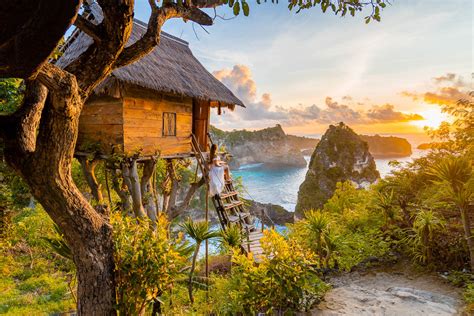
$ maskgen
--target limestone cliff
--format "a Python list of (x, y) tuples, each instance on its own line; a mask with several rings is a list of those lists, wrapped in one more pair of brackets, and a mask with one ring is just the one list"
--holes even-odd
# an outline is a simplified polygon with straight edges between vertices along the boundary
[(368, 143), (369, 150), (374, 158), (394, 158), (407, 157), (412, 154), (412, 150), (411, 145), (406, 139), (398, 137), (391, 136), (387, 136), (373, 135), (375, 136), (360, 135), (362, 140)]
[(276, 125), (275, 127), (267, 128), (255, 131), (237, 130), (226, 132), (211, 126), (210, 134), (213, 141), (221, 146), (225, 146), (226, 149), (233, 157), (230, 163), (231, 168), (237, 168), (242, 164), (263, 163), (269, 165), (295, 167), (306, 167), (307, 164), (301, 151), (303, 148), (312, 147), (317, 140), (304, 137), (290, 136), (285, 133), (280, 125)]
[(366, 187), (377, 180), (380, 176), (377, 170), (373, 156), (369, 153), (368, 146), (353, 130), (343, 123), (340, 123), (336, 126), (331, 125), (321, 139), (312, 155), (308, 171), (304, 181), (299, 188), (298, 199), (295, 212), (297, 217), (302, 217), (304, 210), (321, 208), (324, 204), (333, 194), (337, 182), (341, 182), (349, 180), (359, 187)]

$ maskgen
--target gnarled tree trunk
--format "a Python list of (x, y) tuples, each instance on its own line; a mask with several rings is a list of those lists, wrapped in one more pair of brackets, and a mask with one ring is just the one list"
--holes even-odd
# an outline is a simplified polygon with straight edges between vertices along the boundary
[[(61, 230), (73, 254), (73, 259), (77, 267), (79, 304), (78, 311), (80, 315), (114, 315), (115, 290), (112, 231), (107, 219), (94, 210), (74, 184), (71, 173), (72, 162), (78, 131), (78, 122), (83, 103), (74, 75), (60, 78), (62, 86), (57, 89), (60, 93), (50, 93), (46, 100), (46, 91), (41, 86), (34, 86), (30, 105), (26, 99), (24, 110), (30, 110), (30, 115), (24, 116), (13, 125), (4, 139), (6, 147), (5, 156), (7, 162), (20, 173), (30, 188), (33, 196), (41, 203), (46, 211)], [(41, 118), (41, 123), (36, 142), (34, 141), (35, 131), (31, 126), (38, 126), (43, 103), (44, 108)], [(20, 134), (24, 137), (14, 137)], [(18, 144), (18, 139), (23, 140)]]
[[(34, 31), (16, 35), (13, 41), (8, 38), (0, 38), (1, 45), (0, 54), (8, 57), (0, 74), (16, 77), (31, 77), (22, 107), (13, 115), (0, 116), (0, 137), (5, 144), (5, 157), (8, 164), (20, 174), (29, 186), (33, 195), (41, 204), (60, 229), (72, 251), (78, 277), (78, 315), (114, 315), (116, 301), (114, 271), (112, 229), (106, 215), (95, 210), (82, 195), (74, 183), (71, 175), (72, 161), (77, 138), (79, 117), (85, 101), (95, 88), (115, 69), (137, 61), (151, 51), (159, 42), (162, 24), (168, 19), (177, 18), (194, 21), (202, 25), (212, 25), (212, 19), (197, 8), (214, 6), (224, 3), (203, 1), (194, 3), (178, 4), (174, 2), (162, 2), (160, 7), (155, 0), (149, 0), (151, 11), (147, 32), (131, 45), (125, 47), (132, 30), (134, 6), (134, 0), (96, 0), (102, 9), (103, 19), (99, 24), (77, 15), (81, 1), (56, 1), (52, 13), (63, 7), (64, 14), (59, 14), (59, 22), (50, 27), (43, 22), (56, 15), (50, 14), (43, 18), (47, 1), (41, 1), (37, 16), (33, 16), (25, 29)], [(63, 70), (46, 61), (55, 44), (73, 21), (78, 28), (93, 39), (93, 43)], [(22, 47), (16, 39), (26, 39), (37, 33), (45, 36), (43, 42), (38, 44), (39, 53), (32, 60), (20, 60), (17, 53), (12, 60), (8, 53)], [(11, 16), (10, 21), (15, 21), (19, 17), (22, 5), (6, 6), (1, 15)], [(30, 17), (32, 10), (28, 10), (26, 16)], [(23, 25), (21, 18), (19, 23), (13, 24)], [(136, 192), (140, 193), (139, 183)]]

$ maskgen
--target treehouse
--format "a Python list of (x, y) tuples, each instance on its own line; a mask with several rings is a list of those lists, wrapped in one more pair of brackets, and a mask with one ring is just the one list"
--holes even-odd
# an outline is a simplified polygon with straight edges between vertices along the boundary
[[(226, 108), (233, 111), (236, 106), (244, 106), (242, 102), (225, 86), (206, 70), (193, 55), (187, 42), (162, 32), (160, 44), (150, 53), (135, 63), (117, 69), (96, 88), (84, 106), (80, 118), (76, 156), (80, 162), (93, 199), (97, 202), (97, 209), (107, 210), (100, 185), (93, 170), (101, 160), (104, 164), (104, 172), (109, 206), (113, 206), (109, 185), (108, 177), (112, 176), (112, 187), (121, 201), (118, 205), (123, 211), (138, 217), (148, 216), (152, 222), (156, 221), (158, 212), (165, 212), (169, 218), (174, 218), (189, 205), (196, 190), (210, 179), (207, 155), (202, 152), (208, 149), (208, 134), (211, 109), (216, 109), (219, 115)], [(262, 253), (259, 240), (262, 235), (256, 228), (253, 218), (245, 208), (231, 179), (227, 179), (222, 194), (213, 196), (212, 200), (223, 230), (237, 223), (246, 233), (247, 239), (241, 247), (248, 252)], [(200, 178), (191, 184), (182, 201), (177, 201), (179, 182), (172, 161), (194, 156), (201, 173)], [(76, 30), (67, 41), (63, 48), (63, 54), (56, 64), (64, 68), (86, 51), (93, 41), (88, 35)], [(95, 1), (86, 1), (85, 17), (96, 24), (102, 21), (102, 11)], [(133, 44), (146, 33), (147, 25), (135, 19), (129, 44)], [(166, 160), (166, 179), (159, 185), (155, 176), (157, 156)], [(116, 155), (126, 155), (126, 159), (108, 159)], [(157, 192), (157, 188), (161, 188), (161, 198)]]
[[(160, 43), (151, 53), (134, 63), (115, 70), (94, 92), (85, 105), (80, 118), (78, 143), (76, 149), (78, 154), (94, 151), (107, 155), (118, 153), (127, 155), (158, 156), (165, 158), (174, 158), (190, 156), (193, 152), (191, 142), (193, 133), (202, 150), (207, 151), (210, 112), (213, 107), (220, 113), (225, 108), (232, 110), (237, 106), (243, 106), (242, 102), (225, 86), (204, 68), (202, 64), (194, 57), (187, 42), (163, 32)], [(91, 43), (92, 39), (84, 33), (80, 33), (70, 42), (59, 62), (63, 67), (79, 56)], [(131, 37), (129, 42), (133, 43), (144, 35), (147, 27), (145, 23), (135, 20)]]

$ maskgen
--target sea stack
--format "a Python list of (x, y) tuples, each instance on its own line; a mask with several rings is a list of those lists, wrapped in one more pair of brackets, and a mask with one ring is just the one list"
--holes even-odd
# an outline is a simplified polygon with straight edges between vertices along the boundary
[(375, 161), (368, 149), (368, 144), (348, 126), (341, 122), (337, 126), (330, 125), (328, 129), (321, 139), (312, 155), (307, 174), (304, 181), (299, 188), (298, 197), (295, 213), (296, 218), (301, 218), (305, 210), (321, 208), (328, 199), (333, 195), (337, 182), (350, 181), (359, 188), (365, 188), (378, 179), (380, 175), (376, 168)]

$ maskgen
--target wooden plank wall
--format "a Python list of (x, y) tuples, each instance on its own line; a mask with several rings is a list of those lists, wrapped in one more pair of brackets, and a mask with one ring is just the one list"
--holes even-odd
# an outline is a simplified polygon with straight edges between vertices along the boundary
[[(157, 94), (156, 97), (144, 94), (145, 95), (124, 98), (123, 112), (124, 134), (124, 144), (125, 152), (129, 154), (139, 152), (143, 155), (153, 155), (160, 151), (161, 156), (170, 156), (180, 154), (191, 153), (191, 140), (190, 136), (192, 132), (192, 98), (178, 97)], [(176, 113), (176, 136), (162, 136), (163, 112), (169, 112)]]
[(193, 105), (193, 134), (195, 135), (198, 142), (201, 148), (201, 150), (207, 152), (208, 150), (208, 135), (207, 135), (209, 127), (210, 115), (210, 103), (207, 101), (198, 100), (194, 100)]
[(119, 146), (123, 146), (123, 114), (122, 99), (103, 96), (101, 97), (91, 97), (86, 103), (81, 114), (79, 124), (79, 131), (78, 142), (76, 148), (79, 151), (87, 151), (96, 150), (98, 146), (102, 152), (106, 154), (110, 154), (113, 148)]

